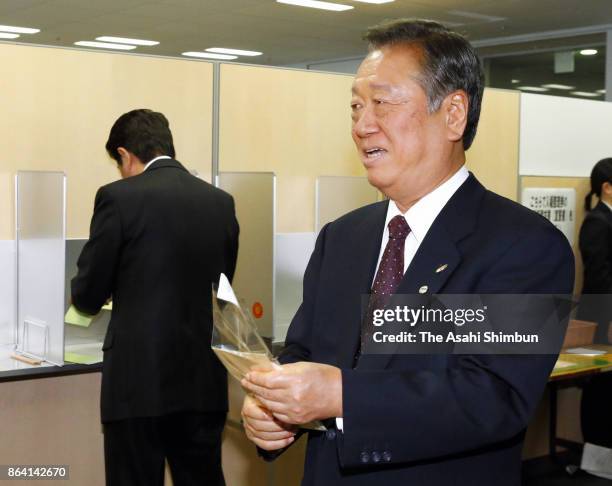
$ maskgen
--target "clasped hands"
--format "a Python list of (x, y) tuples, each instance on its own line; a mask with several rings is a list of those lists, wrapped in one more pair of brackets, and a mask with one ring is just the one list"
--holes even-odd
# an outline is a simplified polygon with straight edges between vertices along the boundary
[(342, 416), (342, 381), (340, 369), (329, 365), (306, 362), (300, 362), (280, 366), (272, 370), (265, 370), (253, 367), (241, 382), (248, 394), (243, 402), (242, 415), (247, 437), (259, 447), (269, 451), (284, 448), (293, 442), (298, 426), (316, 420)]

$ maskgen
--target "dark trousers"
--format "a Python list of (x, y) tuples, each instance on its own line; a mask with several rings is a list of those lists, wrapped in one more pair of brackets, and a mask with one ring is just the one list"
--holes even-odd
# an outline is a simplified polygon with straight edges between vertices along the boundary
[(190, 412), (172, 414), (159, 417), (133, 418), (104, 424), (104, 437), (106, 486), (163, 486), (164, 480), (165, 459), (168, 461), (174, 486), (225, 486), (221, 465), (221, 436), (226, 416), (225, 412), (213, 413), (197, 413)]

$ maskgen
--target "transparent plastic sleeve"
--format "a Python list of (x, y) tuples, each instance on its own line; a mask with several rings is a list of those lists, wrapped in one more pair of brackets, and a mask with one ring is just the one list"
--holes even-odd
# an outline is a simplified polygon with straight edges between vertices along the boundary
[[(268, 347), (259, 333), (251, 316), (241, 308), (227, 278), (222, 274), (217, 289), (213, 288), (212, 295), (213, 327), (211, 348), (232, 377), (240, 381), (254, 367), (263, 370), (270, 370), (281, 366), (271, 353)], [(317, 430), (326, 430), (320, 422), (313, 422), (299, 427)]]

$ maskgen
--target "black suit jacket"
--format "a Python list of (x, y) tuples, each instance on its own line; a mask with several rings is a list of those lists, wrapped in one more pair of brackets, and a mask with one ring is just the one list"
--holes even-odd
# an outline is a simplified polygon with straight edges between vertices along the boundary
[(579, 244), (584, 266), (584, 279), (581, 302), (578, 314), (579, 318), (599, 323), (596, 339), (599, 343), (607, 341), (607, 332), (609, 324), (612, 320), (612, 252), (612, 212), (601, 200), (586, 216), (580, 231)]
[(157, 416), (179, 411), (227, 411), (227, 382), (225, 370), (210, 349), (212, 328), (211, 295), (212, 283), (217, 282), (221, 271), (232, 278), (236, 263), (239, 229), (231, 196), (192, 175), (176, 160), (160, 159), (141, 174), (103, 186), (97, 192), (89, 239), (78, 261), (78, 274), (72, 281), (72, 301), (78, 309), (91, 314), (97, 313), (108, 298), (112, 296), (113, 312), (103, 347), (104, 353), (101, 406), (103, 422), (135, 417)]
[[(305, 274), (303, 302), (291, 324), (281, 359), (284, 363), (304, 360), (330, 364), (342, 368), (343, 390), (344, 432), (336, 431), (331, 420), (327, 433), (309, 432), (303, 485), (476, 485), (483, 486), (520, 484), (520, 456), (524, 430), (543, 390), (557, 356), (362, 355), (355, 369), (352, 364), (360, 337), (361, 295), (369, 293), (377, 261), (388, 203), (383, 201), (352, 212), (322, 228)], [(547, 221), (529, 209), (489, 192), (471, 174), (436, 218), (404, 276), (397, 293), (416, 294), (421, 286), (428, 285), (428, 293), (571, 293), (574, 277), (574, 259), (566, 238)], [(435, 272), (441, 264), (449, 264), (445, 271)]]

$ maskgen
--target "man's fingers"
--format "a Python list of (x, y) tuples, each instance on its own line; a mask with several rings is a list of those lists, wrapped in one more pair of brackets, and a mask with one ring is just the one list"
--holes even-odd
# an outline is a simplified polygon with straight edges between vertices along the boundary
[(273, 419), (272, 414), (263, 408), (257, 405), (257, 403), (254, 398), (250, 397), (250, 403), (245, 403), (242, 410), (241, 415), (254, 419), (264, 421), (270, 421)]
[(287, 415), (283, 413), (274, 413), (274, 418), (286, 424), (291, 425), (300, 425), (300, 423), (296, 422), (294, 419)]
[(244, 388), (249, 392), (254, 395), (255, 395), (258, 400), (264, 399), (272, 401), (280, 402), (285, 394), (285, 392), (281, 390), (267, 388), (253, 383), (247, 380), (242, 380), (241, 383)]
[(273, 451), (281, 449), (291, 444), (295, 439), (294, 437), (290, 437), (285, 439), (277, 440), (270, 440), (272, 441), (264, 440), (259, 438), (255, 435), (247, 428), (244, 429), (248, 438), (259, 447), (264, 450)]
[(264, 372), (256, 371), (249, 371), (245, 377), (247, 381), (258, 386), (271, 389), (278, 388), (285, 382), (282, 371), (278, 371), (268, 371)]
[(290, 426), (286, 425), (286, 426), (281, 425), (279, 422), (273, 419), (261, 420), (254, 419), (245, 415), (244, 414), (243, 419), (244, 423), (248, 423), (250, 427), (256, 431), (267, 432), (277, 432), (286, 431), (293, 432)]
[(244, 422), (244, 426), (253, 436), (258, 438), (262, 440), (282, 440), (291, 437), (295, 436), (295, 433), (287, 430), (281, 429), (277, 429), (273, 431), (264, 431), (253, 428), (254, 424), (248, 422)]

